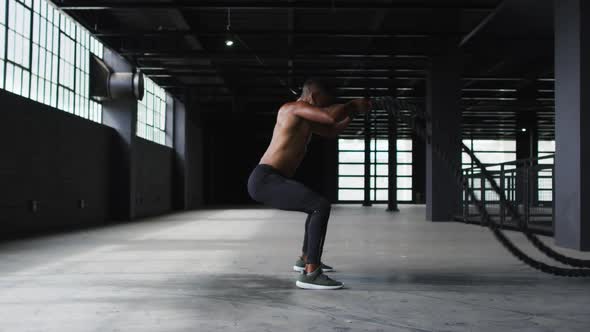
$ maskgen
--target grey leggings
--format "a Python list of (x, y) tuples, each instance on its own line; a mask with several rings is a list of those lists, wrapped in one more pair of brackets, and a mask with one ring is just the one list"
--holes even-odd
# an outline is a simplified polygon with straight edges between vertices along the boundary
[(252, 199), (274, 208), (285, 210), (305, 212), (308, 216), (305, 225), (305, 231), (302, 252), (307, 255), (307, 263), (312, 264), (320, 264), (331, 208), (330, 202), (320, 195), (314, 192), (302, 184), (285, 176), (272, 166), (264, 164), (258, 164), (252, 172), (248, 180), (248, 191)]

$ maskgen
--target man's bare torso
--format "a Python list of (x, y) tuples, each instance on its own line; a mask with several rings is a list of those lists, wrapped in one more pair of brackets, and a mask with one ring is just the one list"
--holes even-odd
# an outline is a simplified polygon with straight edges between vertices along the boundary
[(305, 155), (306, 148), (311, 138), (312, 132), (310, 122), (292, 113), (296, 103), (287, 103), (280, 108), (277, 117), (271, 142), (269, 146), (259, 162), (270, 165), (277, 169), (287, 176), (292, 177)]

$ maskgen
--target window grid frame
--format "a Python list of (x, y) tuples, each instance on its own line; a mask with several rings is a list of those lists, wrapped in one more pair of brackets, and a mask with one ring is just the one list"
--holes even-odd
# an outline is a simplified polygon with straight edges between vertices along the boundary
[[(349, 138), (347, 139), (339, 138), (338, 149), (338, 176), (339, 180), (337, 189), (338, 201), (344, 203), (355, 203), (362, 202), (364, 199), (341, 199), (341, 190), (365, 192), (364, 186), (358, 187), (341, 186), (340, 178), (350, 178), (365, 179), (364, 169), (360, 174), (341, 174), (340, 169), (340, 165), (356, 165), (360, 166), (365, 165), (364, 158), (364, 142), (359, 145), (358, 149), (341, 148), (341, 141), (351, 141), (356, 140)], [(377, 174), (377, 166), (387, 166), (387, 169), (390, 170), (388, 162), (381, 161), (377, 161), (377, 153), (389, 153), (388, 149), (378, 148), (378, 141), (388, 141), (384, 138), (372, 138), (371, 141), (369, 154), (371, 159), (370, 164), (371, 169), (370, 182), (371, 202), (376, 203), (386, 203), (388, 200), (380, 200), (376, 199), (378, 194), (377, 191), (388, 191), (387, 187), (378, 186), (377, 179), (385, 178), (389, 178), (389, 171), (387, 175)], [(409, 203), (413, 202), (413, 180), (409, 186), (399, 187), (397, 185), (399, 179), (413, 179), (413, 173), (409, 175), (396, 175), (396, 188), (398, 195), (398, 203)], [(410, 153), (412, 160), (411, 162), (397, 162), (399, 155), (396, 156), (396, 167), (405, 166), (413, 167), (413, 140), (410, 138), (397, 138), (396, 143), (398, 148), (401, 141), (407, 141), (411, 145), (411, 149), (398, 149), (397, 153)], [(362, 157), (363, 161), (341, 161), (341, 152), (351, 152), (362, 153)], [(410, 200), (400, 200), (400, 191), (410, 191)], [(362, 141), (362, 139), (355, 139), (357, 140)]]
[[(86, 57), (83, 62), (88, 66), (91, 53), (103, 59), (104, 45), (79, 23), (61, 10), (50, 1), (46, 0), (3, 0), (2, 6), (4, 10), (3, 21), (0, 25), (4, 31), (0, 30), (3, 34), (5, 47), (0, 58), (0, 89), (15, 93), (24, 97), (98, 123), (102, 123), (102, 104), (92, 99), (89, 95), (88, 86), (90, 81), (88, 68), (80, 68), (78, 61), (78, 51), (80, 47), (89, 52), (83, 52)], [(26, 44), (22, 44), (23, 49), (28, 49), (28, 60), (27, 65), (9, 59), (8, 37), (11, 32), (23, 39)], [(23, 35), (16, 24), (14, 29), (9, 26), (12, 15), (22, 16), (20, 10), (25, 10), (28, 18), (28, 36)], [(71, 66), (71, 86), (64, 85), (61, 69), (61, 61)], [(62, 34), (70, 39), (72, 56), (69, 60), (62, 56)], [(81, 41), (77, 37), (82, 30), (86, 37), (86, 45), (81, 45)], [(11, 86), (7, 86), (9, 65), (12, 69)], [(14, 68), (20, 71), (20, 80), (15, 79)], [(13, 3), (25, 9), (14, 9)], [(80, 75), (86, 75), (84, 80), (80, 82)], [(67, 103), (61, 103), (63, 98), (68, 98)]]
[[(5, 0), (5, 35), (4, 39), (5, 45), (5, 52), (3, 62), (4, 68), (2, 89), (19, 95), (29, 99), (30, 93), (32, 54), (32, 46), (33, 14), (33, 1), (28, 5), (22, 0)], [(14, 34), (27, 40), (27, 38), (15, 29), (11, 29), (10, 24), (10, 15), (11, 3), (14, 3), (23, 7), (28, 10), (29, 18), (29, 34), (28, 39), (29, 45), (28, 64), (28, 68), (24, 67), (24, 65), (13, 60), (9, 59), (9, 47), (8, 47), (10, 31), (13, 30)], [(21, 73), (19, 92), (17, 93), (15, 89), (15, 82), (14, 77), (16, 77), (14, 71), (17, 67)], [(29, 77), (28, 82), (26, 96), (22, 93), (24, 81), (22, 77), (26, 71)], [(13, 67), (11, 86), (11, 90), (7, 89), (8, 75), (8, 71), (9, 65)]]
[[(38, 81), (42, 80), (45, 86), (44, 88), (43, 99), (38, 101), (55, 108), (62, 109), (58, 107), (60, 99), (59, 87), (60, 75), (60, 67), (61, 57), (59, 52), (61, 35), (59, 25), (59, 18), (61, 14), (57, 9), (46, 0), (35, 0), (35, 4), (40, 4), (39, 12), (36, 12), (37, 6), (33, 6), (35, 14), (34, 19), (36, 18), (40, 21), (39, 26), (39, 39), (37, 44), (38, 50), (38, 66), (31, 69), (37, 69), (38, 73), (31, 74), (36, 77)], [(41, 55), (43, 55), (45, 61), (43, 74), (39, 69), (41, 65)], [(51, 68), (47, 68), (47, 63), (50, 56), (51, 62)], [(51, 36), (51, 45), (49, 48), (47, 36)], [(55, 65), (56, 72), (54, 76), (52, 71)], [(35, 44), (35, 38), (33, 38), (32, 44)], [(38, 92), (39, 85), (35, 86)], [(53, 46), (57, 44), (57, 50)], [(52, 94), (55, 89), (55, 96)], [(45, 34), (40, 34), (42, 30)], [(48, 93), (46, 88), (50, 88)], [(50, 73), (47, 74), (48, 69)]]
[(7, 66), (6, 64), (6, 60), (8, 53), (7, 41), (8, 19), (8, 14), (9, 0), (1, 0), (4, 1), (3, 5), (4, 14), (2, 18), (4, 20), (0, 24), (3, 30), (2, 34), (3, 36), (3, 45), (4, 49), (1, 55), (0, 61), (0, 65), (2, 68), (2, 75), (0, 78), (0, 89), (5, 89), (6, 73)]
[[(551, 203), (553, 200), (553, 183), (554, 171), (548, 170), (540, 171), (537, 175), (537, 201), (541, 203)], [(556, 150), (555, 147), (555, 140), (540, 139), (538, 140), (537, 155), (538, 158), (548, 155), (554, 154)], [(551, 179), (551, 188), (541, 188), (541, 181)], [(540, 147), (542, 146), (541, 142), (552, 142), (552, 147), (547, 149)], [(551, 162), (547, 163), (539, 163), (539, 166), (545, 166), (554, 165), (554, 159), (545, 159)], [(541, 172), (551, 172), (551, 175), (546, 175)], [(552, 199), (541, 199), (546, 197), (550, 197)]]
[[(145, 92), (143, 98), (137, 102), (138, 108), (137, 107), (136, 136), (158, 144), (166, 146), (166, 125), (168, 120), (167, 117), (167, 98), (168, 98), (166, 90), (149, 78), (145, 76)], [(151, 114), (151, 121), (148, 119)], [(161, 106), (156, 106), (158, 104)]]
[[(64, 15), (60, 11), (58, 27), (59, 34), (58, 44), (60, 48), (58, 66), (58, 86), (57, 105), (61, 110), (69, 113), (78, 115), (75, 106), (75, 96), (76, 94), (75, 89), (77, 81), (76, 68), (76, 61), (77, 43), (75, 36), (76, 25), (74, 23), (74, 37), (70, 36), (68, 32), (63, 29), (63, 25), (69, 25), (72, 23), (68, 23), (69, 18)], [(61, 43), (65, 35), (65, 38), (69, 38), (73, 45), (73, 63), (68, 62), (62, 55), (61, 51), (65, 49), (64, 45)], [(72, 67), (73, 75), (71, 84), (72, 88), (68, 87), (62, 83), (62, 63), (70, 65)], [(66, 109), (65, 102), (60, 100), (66, 98), (66, 97), (70, 97), (69, 106), (71, 110)], [(61, 91), (67, 90), (69, 96), (66, 96), (59, 92), (61, 87)], [(60, 108), (60, 101), (61, 103), (62, 108)]]

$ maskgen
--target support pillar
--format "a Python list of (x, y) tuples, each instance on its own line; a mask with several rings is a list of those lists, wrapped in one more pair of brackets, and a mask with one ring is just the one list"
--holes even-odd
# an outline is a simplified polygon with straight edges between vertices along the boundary
[(388, 113), (388, 129), (389, 127), (388, 136), (388, 206), (387, 211), (399, 211), (398, 207), (397, 188), (397, 118), (390, 113)]
[[(110, 196), (110, 215), (113, 220), (131, 220), (135, 218), (136, 204), (136, 166), (135, 149), (137, 118), (137, 100), (132, 97), (103, 101), (103, 124), (116, 129), (117, 135), (113, 143), (113, 153), (111, 156), (111, 180), (112, 181)], [(117, 72), (132, 72), (134, 69), (127, 61), (117, 54), (106, 47), (104, 53), (104, 61), (111, 69)]]
[[(516, 121), (516, 160), (525, 160), (537, 157), (538, 145), (538, 138), (536, 122), (536, 112), (529, 112), (525, 113), (518, 113)], [(524, 206), (531, 205), (536, 205), (537, 197), (537, 175), (534, 168), (528, 168), (535, 165), (527, 165), (528, 171), (522, 168), (516, 179), (516, 202)], [(530, 104), (534, 100), (525, 100)]]
[(365, 155), (364, 162), (364, 193), (363, 206), (372, 206), (371, 197), (371, 157), (371, 124), (370, 113), (365, 114), (364, 129)]
[(448, 164), (449, 162), (457, 167), (460, 167), (461, 150), (460, 146), (461, 138), (461, 111), (460, 104), (461, 82), (461, 57), (460, 50), (454, 45), (442, 54), (432, 57), (432, 65), (428, 75), (426, 109), (432, 120), (433, 125), (431, 129), (432, 141), (437, 143), (443, 152), (448, 158), (448, 162), (441, 159), (433, 150), (431, 145), (426, 145), (426, 201), (427, 207), (426, 218), (431, 221), (450, 221), (459, 210), (460, 190), (452, 171)]
[(517, 116), (516, 148), (516, 159), (520, 160), (523, 159), (536, 158), (538, 150), (538, 138), (536, 122), (536, 114), (534, 113), (525, 114)]
[(412, 173), (413, 202), (416, 204), (425, 204), (426, 200), (426, 159), (426, 149), (424, 140), (416, 134), (412, 134), (412, 139), (413, 154)]
[(185, 104), (173, 98), (169, 98), (167, 102), (167, 109), (172, 109), (174, 114), (173, 119), (173, 134), (174, 160), (173, 183), (173, 205), (176, 210), (186, 210), (188, 207), (188, 191), (189, 187), (187, 184), (188, 179), (187, 160), (188, 151), (187, 146), (187, 112)]
[(205, 188), (204, 169), (206, 165), (204, 161), (205, 151), (205, 140), (203, 128), (202, 111), (202, 107), (198, 100), (198, 91), (192, 90), (187, 94), (184, 110), (178, 109), (179, 113), (184, 111), (184, 138), (185, 142), (184, 149), (184, 185), (185, 209), (195, 209), (203, 206), (205, 199)]
[(588, 90), (590, 83), (590, 2), (583, 0), (555, 0), (555, 125), (556, 139), (555, 180), (555, 202), (554, 215), (556, 244), (563, 247), (586, 251), (590, 250), (590, 133), (590, 94)]

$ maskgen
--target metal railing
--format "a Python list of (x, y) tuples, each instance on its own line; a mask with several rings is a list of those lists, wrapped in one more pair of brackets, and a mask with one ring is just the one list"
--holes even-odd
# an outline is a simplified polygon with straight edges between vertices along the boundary
[[(527, 228), (536, 233), (548, 235), (553, 235), (553, 196), (554, 180), (553, 173), (554, 167), (553, 163), (554, 155), (544, 157), (519, 160), (497, 164), (488, 164), (484, 165), (504, 193), (508, 202), (518, 211)], [(462, 169), (462, 175), (468, 185), (475, 193), (476, 198), (483, 204), (488, 211), (492, 221), (504, 228), (511, 229), (518, 229), (518, 221), (512, 219), (505, 207), (501, 205), (499, 196), (493, 189), (489, 181), (485, 180), (485, 175), (478, 166)], [(458, 218), (464, 222), (475, 223), (481, 223), (481, 216), (475, 202), (469, 198), (467, 190), (463, 189), (461, 197), (461, 210)]]

